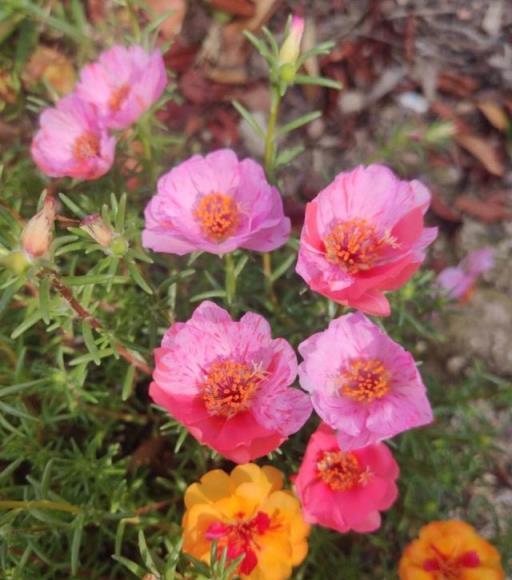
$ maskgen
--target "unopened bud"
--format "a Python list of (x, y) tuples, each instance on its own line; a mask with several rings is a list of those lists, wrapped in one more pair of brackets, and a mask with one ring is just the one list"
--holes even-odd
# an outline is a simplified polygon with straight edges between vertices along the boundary
[(56, 201), (53, 196), (47, 195), (44, 201), (42, 209), (28, 221), (21, 235), (21, 246), (28, 257), (32, 260), (43, 257), (48, 251), (53, 238), (53, 230), (56, 213)]
[(286, 65), (291, 65), (295, 67), (300, 55), (302, 38), (304, 31), (304, 18), (297, 16), (293, 16), (291, 23), (290, 31), (283, 43), (280, 49), (279, 56), (279, 63), (281, 66)]
[(0, 256), (0, 264), (7, 268), (12, 272), (17, 275), (21, 275), (30, 267), (31, 263), (26, 253), (20, 250), (15, 250), (6, 254), (2, 253)]
[(98, 244), (104, 248), (110, 248), (114, 234), (112, 230), (103, 220), (99, 214), (92, 214), (84, 218), (80, 224), (80, 228), (88, 233)]
[(126, 239), (118, 234), (113, 240), (110, 248), (113, 255), (119, 257), (123, 257), (129, 249), (129, 245)]

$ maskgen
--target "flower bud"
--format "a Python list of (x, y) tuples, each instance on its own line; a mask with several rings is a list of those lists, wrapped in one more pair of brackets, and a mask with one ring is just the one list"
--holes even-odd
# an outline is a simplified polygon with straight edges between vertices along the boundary
[(53, 196), (47, 195), (44, 201), (42, 209), (28, 221), (21, 235), (21, 246), (27, 256), (32, 260), (43, 257), (48, 251), (53, 238), (53, 229), (56, 212), (56, 201)]
[(21, 275), (30, 267), (31, 263), (26, 253), (20, 250), (13, 250), (15, 251), (4, 253), (3, 251), (0, 255), (0, 264), (8, 269), (12, 272), (17, 275)]
[(290, 31), (283, 43), (280, 49), (279, 56), (279, 62), (280, 66), (287, 65), (295, 66), (300, 55), (301, 43), (304, 31), (304, 18), (297, 16), (293, 16), (291, 23)]
[(88, 233), (98, 244), (104, 248), (110, 248), (114, 234), (112, 230), (103, 220), (99, 214), (93, 214), (85, 217), (80, 224), (80, 228)]

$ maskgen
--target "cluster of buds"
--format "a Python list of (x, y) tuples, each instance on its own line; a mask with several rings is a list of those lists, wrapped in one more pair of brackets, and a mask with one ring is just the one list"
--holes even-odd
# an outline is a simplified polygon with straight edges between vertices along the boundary
[(289, 32), (280, 48), (278, 62), (280, 79), (287, 84), (292, 84), (295, 78), (298, 69), (299, 59), (301, 52), (301, 45), (304, 32), (304, 18), (297, 16), (293, 16), (292, 18)]
[(125, 255), (128, 249), (128, 243), (125, 238), (115, 231), (103, 220), (99, 214), (92, 214), (85, 217), (80, 224), (80, 228), (89, 234), (104, 251), (105, 253), (119, 257)]

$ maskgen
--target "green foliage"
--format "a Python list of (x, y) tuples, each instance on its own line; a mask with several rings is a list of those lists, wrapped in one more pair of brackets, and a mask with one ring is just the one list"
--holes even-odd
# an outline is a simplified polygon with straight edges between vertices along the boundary
[[(149, 401), (148, 388), (152, 353), (171, 322), (186, 320), (199, 301), (210, 297), (236, 312), (257, 311), (271, 322), (274, 336), (286, 337), (294, 346), (309, 335), (324, 328), (342, 309), (307, 290), (294, 271), (298, 240), (294, 237), (265, 263), (255, 254), (237, 251), (226, 262), (200, 253), (181, 258), (161, 254), (147, 255), (139, 244), (143, 209), (159, 174), (188, 153), (182, 138), (167, 134), (150, 113), (118, 148), (116, 166), (109, 175), (92, 183), (58, 182), (61, 206), (56, 238), (49, 255), (20, 274), (6, 268), (0, 271), (0, 564), (5, 579), (128, 578), (207, 578), (226, 580), (237, 566), (212, 547), (212, 568), (180, 553), (184, 489), (211, 468), (231, 468), (230, 464), (197, 443), (183, 429)], [(420, 360), (437, 419), (434, 426), (404, 434), (390, 443), (401, 467), (400, 499), (386, 515), (380, 532), (368, 535), (341, 535), (316, 527), (312, 532), (308, 559), (295, 573), (299, 580), (334, 578), (353, 580), (394, 578), (402, 549), (425, 522), (457, 516), (476, 524), (494, 523), (494, 542), (504, 555), (512, 553), (512, 529), (485, 496), (471, 489), (500, 462), (500, 450), (494, 445), (495, 427), (477, 401), (502, 410), (512, 404), (510, 386), (476, 365), (469, 376), (449, 379), (437, 368), (437, 350), (443, 341), (432, 315), (444, 307), (431, 291), (432, 273), (426, 271), (393, 295), (393, 315), (384, 328)], [(18, 251), (23, 222), (35, 213), (46, 184), (28, 157), (26, 143), (19, 139), (1, 154), (0, 255)], [(11, 0), (0, 9), (0, 43), (9, 37), (25, 39), (27, 23), (75, 49), (79, 60), (90, 51), (91, 31), (79, 2), (58, 4), (54, 10), (45, 10), (43, 3)], [(297, 472), (314, 420), (266, 460), (290, 475)], [(277, 42), (267, 30), (264, 40), (248, 36), (267, 61), (278, 104), (285, 93), (276, 68)], [(98, 212), (119, 241), (117, 248), (102, 246), (78, 225), (84, 216)], [(302, 150), (268, 147), (267, 168), (272, 175)], [(285, 141), (288, 133), (317, 117), (316, 112), (278, 128), (276, 107), (274, 132)], [(122, 173), (123, 162), (130, 156), (130, 140), (140, 140), (144, 146), (134, 168)], [(267, 143), (270, 136), (239, 103), (234, 106)], [(25, 117), (28, 100), (23, 94), (8, 113), (15, 121)], [(313, 83), (334, 88), (332, 81), (296, 74), (295, 83)], [(153, 23), (132, 33), (149, 43), (157, 26)], [(301, 57), (301, 63), (313, 54), (326, 54), (330, 45), (322, 45)], [(16, 59), (27, 58), (8, 49), (5, 57), (15, 69)], [(136, 189), (124, 193), (131, 178), (138, 180)], [(43, 104), (49, 95), (35, 95)]]

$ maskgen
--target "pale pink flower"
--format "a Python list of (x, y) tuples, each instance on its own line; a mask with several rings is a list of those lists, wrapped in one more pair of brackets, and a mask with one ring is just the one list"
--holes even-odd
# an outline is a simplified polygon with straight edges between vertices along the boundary
[(54, 108), (49, 108), (43, 111), (40, 117), (40, 128), (33, 138), (31, 150), (33, 159), (43, 173), (51, 177), (60, 177), (67, 176), (80, 179), (89, 180), (98, 178), (109, 171), (113, 163), (116, 140), (109, 135), (100, 123), (93, 107), (79, 98), (74, 93), (61, 99)]
[(388, 447), (382, 443), (367, 446), (361, 449), (350, 451), (341, 450), (334, 432), (326, 424), (321, 424), (309, 441), (304, 458), (294, 482), (296, 492), (301, 502), (305, 519), (309, 523), (330, 528), (342, 533), (353, 531), (363, 533), (375, 531), (381, 526), (381, 512), (390, 508), (398, 496), (398, 490), (395, 482), (399, 474), (399, 468)]
[(424, 260), (426, 248), (437, 236), (437, 228), (424, 228), (424, 215), (430, 203), (430, 194), (424, 185), (417, 181), (401, 181), (386, 167), (379, 165), (371, 165), (367, 167), (360, 166), (352, 171), (342, 173), (311, 202), (307, 205), (304, 226), (302, 230), (297, 271), (313, 290), (339, 303), (359, 309), (370, 314), (385, 316), (390, 315), (390, 305), (383, 291), (396, 290), (408, 281)]
[(79, 82), (76, 89), (79, 96), (96, 107), (99, 117), (106, 126), (113, 129), (124, 129), (135, 121), (157, 101), (164, 91), (167, 81), (165, 67), (161, 54), (158, 49), (148, 54), (141, 46), (135, 45), (127, 47), (116, 45), (101, 54), (97, 61), (86, 66), (82, 69)]
[(468, 253), (466, 257), (460, 262), (458, 266), (446, 268), (440, 272), (437, 278), (437, 284), (445, 293), (449, 298), (461, 300), (465, 300), (469, 297), (474, 286), (480, 275), (490, 270), (494, 267), (494, 249), (487, 247), (482, 249)]
[(232, 150), (218, 150), (204, 157), (197, 155), (185, 161), (161, 177), (158, 182), (158, 192), (151, 200), (145, 210), (145, 228), (142, 235), (143, 245), (155, 251), (182, 255), (196, 251), (202, 251), (222, 255), (239, 248), (264, 252), (273, 250), (281, 246), (287, 241), (290, 231), (290, 219), (284, 216), (282, 201), (278, 191), (267, 182), (262, 167), (249, 158), (240, 162)]
[(194, 312), (189, 322), (173, 324), (164, 337), (160, 348), (155, 351), (156, 366), (150, 388), (150, 395), (154, 402), (163, 407), (200, 442), (212, 448), (222, 455), (238, 463), (250, 461), (274, 450), (290, 435), (300, 429), (311, 413), (311, 404), (308, 396), (300, 390), (288, 387), (294, 381), (297, 371), (296, 354), (285, 339), (272, 339), (270, 326), (264, 318), (254, 313), (246, 313), (239, 322), (233, 321), (225, 310), (206, 300)]
[(310, 337), (299, 345), (299, 351), (305, 361), (299, 366), (300, 385), (311, 394), (313, 406), (318, 414), (329, 426), (337, 431), (338, 441), (342, 449), (348, 451), (376, 443), (412, 428), (430, 423), (432, 419), (432, 413), (425, 388), (412, 356), (361, 313), (343, 315), (332, 321), (327, 329)]

